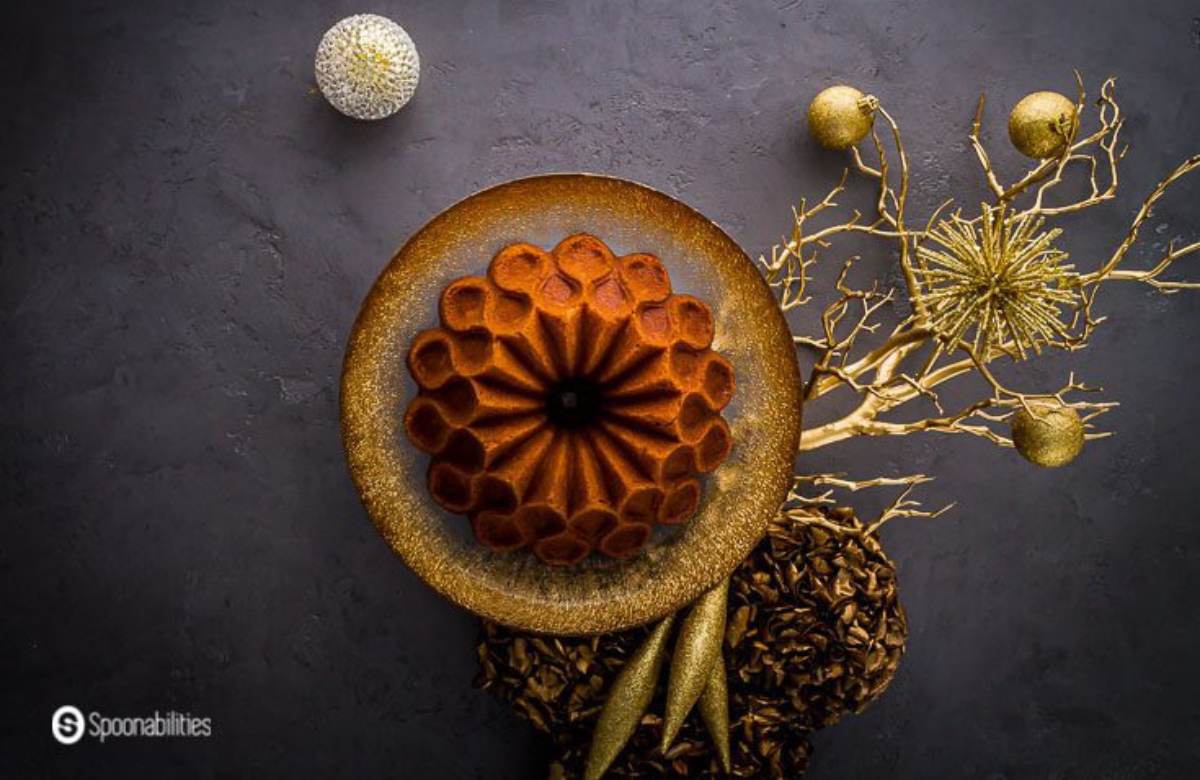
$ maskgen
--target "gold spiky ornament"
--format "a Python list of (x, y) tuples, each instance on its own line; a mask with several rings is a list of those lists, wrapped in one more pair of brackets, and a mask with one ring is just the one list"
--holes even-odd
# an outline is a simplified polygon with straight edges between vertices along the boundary
[(970, 221), (957, 214), (938, 222), (917, 247), (919, 288), (916, 298), (924, 304), (931, 328), (949, 345), (968, 337), (975, 350), (1013, 344), (1021, 356), (1067, 338), (1069, 323), (1063, 321), (1063, 311), (1080, 303), (1074, 267), (1064, 262), (1069, 255), (1053, 246), (1062, 229), (1041, 231), (1045, 219), (1028, 215), (1013, 215), (1002, 206), (992, 207), (982, 203), (980, 217)]

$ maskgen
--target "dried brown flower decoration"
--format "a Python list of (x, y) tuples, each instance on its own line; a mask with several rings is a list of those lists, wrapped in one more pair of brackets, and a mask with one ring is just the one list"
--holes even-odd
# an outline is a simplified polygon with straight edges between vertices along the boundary
[[(898, 667), (907, 635), (906, 619), (899, 601), (894, 567), (879, 545), (847, 509), (812, 508), (815, 523), (795, 514), (775, 520), (766, 538), (732, 576), (724, 657), (728, 672), (733, 774), (739, 777), (794, 777), (805, 772), (811, 748), (808, 737), (812, 730), (834, 723), (847, 713), (860, 711), (885, 689)], [(647, 634), (647, 628), (590, 638), (538, 637), (486, 623), (478, 649), (481, 669), (477, 684), (493, 691), (539, 729), (551, 736), (560, 752), (558, 768), (561, 777), (579, 777), (595, 722), (613, 678)], [(697, 711), (691, 715), (665, 756), (660, 749), (664, 697), (665, 679), (641, 725), (610, 770), (613, 777), (656, 777), (672, 773), (692, 777), (719, 776), (719, 759)]]

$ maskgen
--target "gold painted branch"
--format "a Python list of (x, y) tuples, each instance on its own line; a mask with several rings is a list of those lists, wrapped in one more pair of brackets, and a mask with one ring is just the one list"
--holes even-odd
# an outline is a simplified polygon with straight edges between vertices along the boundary
[[(1200, 252), (1200, 241), (1173, 241), (1152, 265), (1138, 270), (1121, 267), (1151, 213), (1173, 184), (1200, 167), (1200, 154), (1183, 161), (1150, 192), (1111, 257), (1095, 269), (1077, 268), (1060, 247), (1066, 235), (1046, 221), (1106, 203), (1115, 197), (1120, 182), (1118, 167), (1128, 148), (1119, 141), (1124, 119), (1111, 77), (1101, 84), (1090, 128), (1083, 79), (1076, 73), (1076, 99), (1048, 92), (1033, 93), (1017, 104), (1009, 118), (1009, 138), (1035, 163), (1009, 185), (995, 169), (983, 141), (984, 97), (978, 102), (968, 136), (992, 199), (969, 217), (950, 199), (937, 208), (920, 231), (910, 228), (907, 207), (910, 170), (898, 124), (877, 99), (867, 95), (838, 115), (826, 95), (849, 87), (832, 88), (815, 98), (809, 124), (819, 101), (826, 101), (819, 120), (856, 128), (863, 105), (891, 131), (889, 146), (874, 126), (857, 133), (848, 150), (852, 169), (877, 185), (874, 220), (838, 209), (838, 198), (847, 190), (848, 170), (828, 194), (810, 208), (804, 199), (794, 211), (790, 234), (759, 261), (785, 312), (807, 304), (815, 298), (811, 271), (842, 235), (859, 234), (896, 242), (909, 314), (880, 339), (880, 316), (898, 300), (894, 290), (854, 286), (847, 280), (856, 258), (845, 259), (815, 333), (796, 333), (795, 346), (813, 354), (804, 396), (808, 405), (841, 392), (858, 398), (851, 411), (803, 431), (799, 451), (810, 452), (856, 436), (902, 436), (922, 432), (974, 435), (999, 447), (1014, 448), (1039, 465), (1062, 465), (1087, 441), (1112, 435), (1094, 428), (1094, 420), (1117, 404), (1093, 398), (1098, 389), (1071, 378), (1054, 392), (1019, 389), (996, 376), (995, 365), (1013, 365), (1048, 351), (1082, 349), (1105, 318), (1092, 311), (1100, 287), (1108, 281), (1136, 281), (1167, 294), (1200, 287), (1200, 282), (1166, 278), (1178, 260)], [(940, 393), (948, 382), (981, 379), (986, 393), (954, 410), (943, 409)], [(909, 484), (884, 519), (915, 509), (908, 495), (923, 479)], [(1083, 194), (1064, 201), (1053, 198), (1061, 187), (1082, 177)], [(1036, 436), (1048, 436), (1060, 445), (1054, 452), (1034, 444)], [(857, 142), (868, 139), (877, 161), (867, 162)], [(855, 490), (851, 483), (824, 482), (824, 487)], [(827, 128), (812, 125), (817, 138), (828, 136)]]

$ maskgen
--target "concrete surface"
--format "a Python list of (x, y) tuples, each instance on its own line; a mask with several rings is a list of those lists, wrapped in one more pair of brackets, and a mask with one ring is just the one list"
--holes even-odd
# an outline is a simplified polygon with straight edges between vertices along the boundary
[[(912, 209), (923, 215), (950, 193), (971, 204), (981, 181), (964, 137), (979, 88), (988, 89), (987, 138), (1002, 151), (1006, 108), (1032, 89), (1072, 90), (1072, 67), (1092, 86), (1116, 74), (1130, 142), (1118, 202), (1065, 223), (1072, 260), (1084, 266), (1106, 257), (1141, 198), (1172, 165), (1200, 149), (1200, 7), (1188, 2), (706, 2), (118, 3), (45, 1), (6, 8), (0, 48), (0, 515), (2, 705), (0, 775), (8, 776), (539, 778), (546, 754), (532, 731), (473, 687), (475, 620), (440, 600), (403, 567), (368, 522), (345, 470), (338, 433), (337, 384), (344, 343), (360, 301), (393, 249), (432, 215), (473, 190), (527, 173), (583, 169), (634, 178), (681, 197), (720, 223), (753, 255), (785, 231), (791, 202), (830, 187), (842, 162), (808, 142), (798, 120), (818, 89), (845, 80), (878, 94), (903, 126), (915, 169)], [(1131, 778), (1192, 776), (1200, 754), (1198, 457), (1200, 296), (1163, 298), (1131, 286), (1106, 292), (1099, 307), (1112, 317), (1086, 354), (1040, 362), (1021, 375), (1026, 387), (1051, 388), (1073, 367), (1125, 404), (1107, 419), (1119, 436), (1091, 446), (1066, 470), (1041, 471), (978, 440), (935, 438), (856, 443), (812, 457), (803, 467), (861, 474), (920, 471), (940, 478), (922, 494), (930, 505), (957, 499), (960, 507), (935, 523), (897, 522), (885, 538), (899, 565), (913, 636), (898, 682), (872, 710), (817, 736), (812, 778)], [(320, 34), (343, 15), (370, 10), (396, 17), (419, 45), (424, 71), (415, 101), (391, 121), (362, 125), (335, 114), (314, 91), (311, 61)], [(213, 718), (213, 738), (57, 746), (47, 730), (51, 712), (66, 703), (119, 716), (177, 709)], [(1158, 209), (1134, 258), (1145, 262), (1171, 238), (1200, 239), (1195, 180)], [(876, 250), (863, 269), (884, 277), (890, 258)]]

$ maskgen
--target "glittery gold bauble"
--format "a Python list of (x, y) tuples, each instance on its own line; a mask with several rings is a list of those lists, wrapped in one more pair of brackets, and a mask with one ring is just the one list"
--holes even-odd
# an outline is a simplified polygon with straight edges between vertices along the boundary
[(418, 53), (412, 40), (403, 28), (388, 18), (371, 14), (362, 14), (345, 18), (329, 29), (320, 42), (315, 61), (315, 74), (321, 92), (337, 110), (350, 117), (366, 120), (382, 119), (395, 113), (411, 99), (418, 85), (420, 67)]
[(810, 104), (808, 111), (809, 130), (817, 141), (826, 148), (837, 150), (845, 150), (857, 144), (870, 132), (874, 119), (875, 100), (852, 87), (841, 84), (826, 89), (819, 93)]
[(1061, 152), (1069, 137), (1073, 135), (1076, 120), (1075, 103), (1062, 94), (1050, 91), (1039, 91), (1027, 95), (1016, 104), (1010, 113), (1008, 127), (1011, 141), (1022, 154), (1037, 159), (1054, 157)]
[(1043, 403), (1033, 405), (1034, 414), (1023, 407), (1012, 416), (1011, 427), (1012, 437), (1015, 447), (1021, 455), (1034, 464), (1046, 467), (1059, 467), (1072, 461), (1080, 452), (1084, 443), (1084, 426), (1079, 414), (1072, 408), (1054, 404)]

